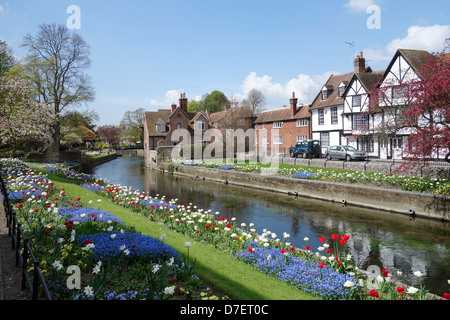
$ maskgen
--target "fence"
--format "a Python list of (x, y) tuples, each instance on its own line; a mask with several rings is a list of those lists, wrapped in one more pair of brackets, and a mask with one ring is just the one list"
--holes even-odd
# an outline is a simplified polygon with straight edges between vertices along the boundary
[[(38, 300), (39, 285), (41, 285), (45, 299), (52, 300), (44, 279), (39, 267), (39, 263), (34, 256), (31, 248), (23, 232), (21, 225), (18, 223), (16, 215), (11, 205), (1, 173), (0, 174), (0, 189), (3, 196), (3, 202), (6, 215), (8, 233), (12, 240), (12, 250), (15, 250), (16, 262), (16, 267), (21, 267), (22, 280), (21, 287), (22, 290), (29, 288), (33, 300)], [(28, 272), (28, 263), (29, 259), (33, 264), (33, 273), (31, 278)]]

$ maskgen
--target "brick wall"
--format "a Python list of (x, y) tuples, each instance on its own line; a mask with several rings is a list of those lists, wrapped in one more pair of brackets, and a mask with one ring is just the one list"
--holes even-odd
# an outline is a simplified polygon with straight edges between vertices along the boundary
[[(268, 141), (267, 150), (268, 153), (272, 153), (272, 148), (275, 147), (274, 142), (274, 135), (282, 136), (282, 144), (277, 144), (279, 153), (289, 152), (289, 148), (296, 144), (298, 135), (304, 135), (308, 139), (310, 138), (309, 133), (309, 128), (310, 122), (308, 119), (308, 125), (303, 127), (297, 127), (297, 120), (284, 120), (282, 124), (281, 128), (273, 128), (273, 123), (265, 123), (265, 131), (260, 123), (258, 126), (258, 130), (256, 132), (258, 140), (258, 144), (262, 143), (262, 136), (264, 135), (268, 136), (267, 143)], [(277, 130), (279, 133), (275, 134), (276, 131), (271, 130)]]

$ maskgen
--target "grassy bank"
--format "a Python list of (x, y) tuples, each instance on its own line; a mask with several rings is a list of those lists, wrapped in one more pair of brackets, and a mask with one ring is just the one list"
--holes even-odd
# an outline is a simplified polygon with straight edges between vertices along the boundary
[(35, 165), (30, 166), (50, 178), (58, 188), (63, 189), (68, 196), (74, 198), (80, 198), (80, 202), (89, 206), (112, 213), (128, 225), (135, 227), (138, 232), (156, 237), (166, 236), (164, 242), (174, 248), (187, 258), (187, 250), (184, 245), (187, 241), (192, 243), (189, 252), (190, 259), (196, 259), (194, 273), (228, 295), (233, 299), (244, 300), (312, 300), (316, 298), (263, 273), (243, 262), (235, 259), (227, 253), (219, 251), (211, 246), (197, 242), (177, 232), (168, 229), (161, 225), (118, 205), (107, 199), (103, 198), (91, 191), (70, 182), (54, 174), (45, 171)]

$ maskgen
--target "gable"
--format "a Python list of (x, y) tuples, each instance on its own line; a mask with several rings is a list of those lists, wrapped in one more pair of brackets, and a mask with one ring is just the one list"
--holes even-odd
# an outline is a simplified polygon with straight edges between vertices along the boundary
[(426, 51), (420, 50), (398, 49), (385, 72), (383, 78), (383, 82), (380, 86), (391, 86), (418, 80), (421, 80), (417, 73), (428, 58), (432, 57), (432, 54)]

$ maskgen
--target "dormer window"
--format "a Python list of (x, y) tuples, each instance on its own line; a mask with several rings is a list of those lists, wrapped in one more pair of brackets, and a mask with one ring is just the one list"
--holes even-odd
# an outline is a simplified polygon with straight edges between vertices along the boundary
[(338, 89), (338, 97), (342, 97), (344, 93), (346, 87), (344, 86), (340, 86)]
[(165, 122), (161, 119), (157, 122), (156, 127), (157, 132), (166, 132), (167, 130), (167, 128)]
[(205, 130), (205, 123), (203, 122), (197, 122), (197, 129), (203, 131)]
[(157, 132), (166, 132), (166, 125), (164, 124), (157, 124)]
[(324, 100), (328, 99), (328, 90), (324, 89), (326, 90), (322, 90), (322, 100)]

